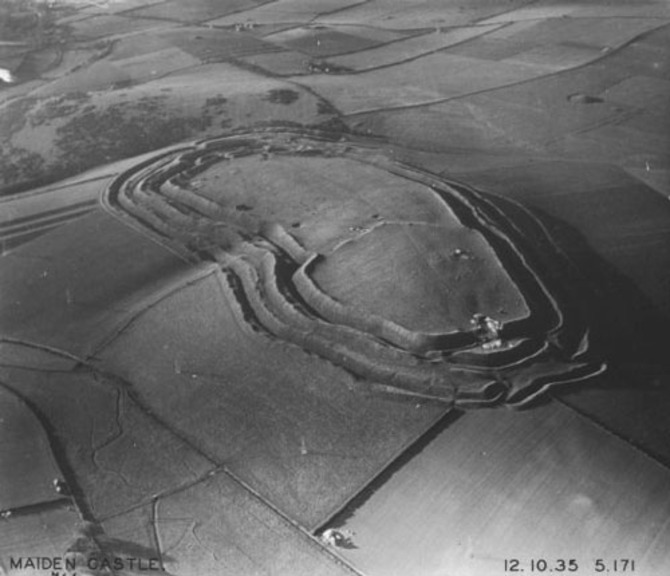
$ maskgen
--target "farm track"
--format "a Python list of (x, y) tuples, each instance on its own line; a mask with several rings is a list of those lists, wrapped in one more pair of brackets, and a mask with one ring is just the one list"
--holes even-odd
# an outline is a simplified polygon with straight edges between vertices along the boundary
[(341, 302), (324, 292), (310, 276), (311, 267), (326, 256), (308, 251), (281, 224), (261, 221), (197, 193), (188, 182), (215, 164), (247, 156), (290, 155), (332, 155), (368, 161), (351, 143), (334, 142), (314, 134), (284, 133), (280, 135), (269, 133), (220, 138), (201, 142), (141, 164), (121, 175), (108, 187), (103, 204), (121, 219), (146, 231), (191, 261), (214, 261), (221, 267), (223, 288), (243, 321), (256, 331), (294, 345), (334, 363), (385, 392), (460, 407), (476, 407), (503, 404), (521, 408), (553, 386), (587, 378), (604, 370), (604, 364), (588, 360), (588, 332), (573, 312), (538, 275), (531, 260), (516, 240), (523, 240), (522, 230), (508, 223), (504, 213), (474, 191), (450, 185), (396, 165), (382, 167), (390, 172), (427, 185), (465, 226), (481, 232), (524, 296), (531, 314), (504, 324), (496, 335), (487, 339), (476, 327), (466, 331), (427, 333), (410, 329), (388, 319)]

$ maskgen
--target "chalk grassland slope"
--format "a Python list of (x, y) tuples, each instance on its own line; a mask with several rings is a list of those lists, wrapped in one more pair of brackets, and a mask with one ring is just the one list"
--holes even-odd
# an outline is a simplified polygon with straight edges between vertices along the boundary
[[(225, 3), (193, 2), (186, 9), (179, 3), (120, 2), (109, 6), (113, 13), (105, 14), (95, 7), (72, 6), (73, 16), (58, 13), (55, 29), (60, 33), (59, 39), (24, 49), (17, 70), (13, 70), (20, 83), (3, 90), (0, 112), (0, 186), (6, 193), (19, 191), (99, 165), (194, 137), (212, 135), (244, 126), (269, 123), (318, 124), (334, 118), (330, 108), (306, 90), (234, 68), (228, 63), (250, 56), (285, 51), (280, 44), (264, 41), (256, 35), (198, 25), (203, 21), (254, 8), (259, 2), (242, 1)], [(317, 14), (329, 9), (328, 5), (313, 8)]]
[[(2, 172), (3, 186), (24, 184), (42, 179), (58, 179), (116, 159), (128, 157), (196, 136), (212, 135), (250, 124), (318, 124), (333, 118), (318, 98), (303, 90), (279, 81), (266, 79), (226, 64), (212, 64), (200, 69), (196, 73), (171, 77), (135, 87), (107, 92), (72, 92), (61, 95), (12, 101), (4, 105), (0, 129), (3, 139), (0, 160), (5, 168)], [(290, 101), (282, 96), (291, 94)]]

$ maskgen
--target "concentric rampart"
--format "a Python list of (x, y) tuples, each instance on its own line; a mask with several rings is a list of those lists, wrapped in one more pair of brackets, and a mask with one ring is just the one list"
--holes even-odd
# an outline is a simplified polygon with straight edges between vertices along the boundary
[[(562, 295), (563, 291), (540, 276), (523, 241), (523, 231), (487, 198), (474, 191), (394, 163), (366, 142), (336, 141), (313, 133), (261, 132), (201, 141), (136, 165), (116, 179), (106, 192), (106, 205), (119, 217), (144, 231), (188, 259), (217, 261), (221, 269), (221, 283), (241, 320), (265, 335), (300, 347), (346, 369), (378, 391), (466, 407), (500, 404), (524, 406), (552, 386), (587, 378), (604, 370), (604, 364), (589, 359), (588, 329)], [(385, 181), (410, 186), (412, 194), (432, 210), (430, 218), (409, 215), (418, 203), (399, 203), (374, 186), (378, 172)], [(374, 210), (373, 198), (382, 198), (384, 211), (367, 216), (362, 208)], [(414, 318), (424, 317), (444, 329), (424, 328)], [(327, 179), (325, 192), (314, 191), (320, 178)], [(322, 285), (314, 278), (316, 266), (322, 266)], [(404, 294), (401, 278), (405, 278), (414, 293)], [(318, 179), (308, 179), (312, 163)], [(289, 214), (305, 221), (289, 224)], [(449, 246), (448, 239), (459, 238), (459, 246)], [(450, 311), (443, 323), (438, 311)], [(377, 293), (386, 300), (373, 301)]]

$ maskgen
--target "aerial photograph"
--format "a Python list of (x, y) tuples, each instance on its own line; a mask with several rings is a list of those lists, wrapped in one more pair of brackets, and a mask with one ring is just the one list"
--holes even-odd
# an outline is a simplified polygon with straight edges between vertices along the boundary
[(0, 0), (0, 576), (670, 576), (670, 0)]

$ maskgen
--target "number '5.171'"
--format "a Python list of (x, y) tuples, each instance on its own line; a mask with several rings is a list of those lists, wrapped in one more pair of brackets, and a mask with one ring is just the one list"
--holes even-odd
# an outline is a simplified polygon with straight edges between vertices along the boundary
[(600, 573), (631, 573), (635, 572), (635, 561), (630, 559), (620, 559), (608, 561), (601, 559), (596, 559), (594, 565), (595, 572)]

